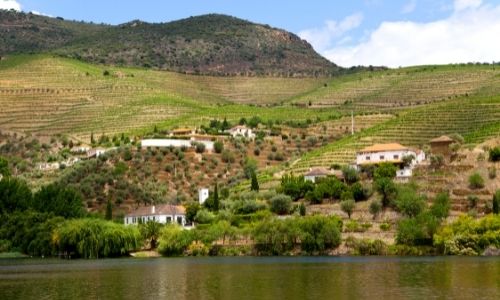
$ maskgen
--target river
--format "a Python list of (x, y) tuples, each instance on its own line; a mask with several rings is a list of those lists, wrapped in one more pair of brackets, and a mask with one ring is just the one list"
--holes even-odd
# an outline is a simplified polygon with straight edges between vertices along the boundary
[(205, 258), (106, 259), (100, 260), (18, 259), (0, 259), (0, 299), (215, 299), (475, 299), (500, 299), (500, 258), (435, 257), (230, 257)]

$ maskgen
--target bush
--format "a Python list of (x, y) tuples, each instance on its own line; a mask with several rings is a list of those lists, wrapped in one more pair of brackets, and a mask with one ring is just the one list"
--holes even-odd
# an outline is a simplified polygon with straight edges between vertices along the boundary
[(479, 197), (475, 195), (469, 195), (468, 194), (467, 199), (469, 203), (469, 208), (471, 208), (472, 209), (477, 207), (477, 204), (479, 200)]
[(363, 187), (363, 185), (361, 183), (357, 182), (351, 186), (351, 190), (353, 198), (356, 201), (362, 201), (368, 199), (371, 195), (371, 191), (369, 188)]
[(388, 207), (396, 197), (397, 195), (397, 190), (396, 186), (390, 178), (379, 178), (374, 181), (374, 189), (381, 195), (382, 199), (382, 206), (384, 207)]
[(208, 224), (212, 222), (215, 218), (215, 215), (211, 212), (205, 209), (202, 209), (198, 210), (194, 219), (195, 221), (196, 222), (200, 224)]
[(390, 163), (383, 162), (375, 169), (374, 174), (374, 179), (377, 180), (383, 178), (388, 178), (390, 179), (396, 177), (397, 167)]
[(223, 150), (221, 156), (222, 161), (226, 163), (234, 163), (235, 161), (235, 159), (234, 154), (227, 150)]
[(345, 180), (348, 184), (352, 184), (358, 181), (359, 179), (358, 173), (357, 170), (352, 167), (348, 166), (342, 169), (342, 172)]
[(290, 197), (286, 195), (276, 195), (270, 199), (270, 210), (274, 213), (278, 214), (279, 215), (284, 215), (289, 213), (291, 206), (291, 201), (292, 203), (291, 197)]
[(444, 158), (442, 155), (438, 154), (439, 155), (431, 155), (430, 158), (430, 163), (431, 167), (435, 168), (441, 168), (444, 164)]
[(357, 239), (353, 237), (346, 238), (346, 246), (354, 250), (352, 254), (355, 255), (387, 255), (387, 246), (382, 240)]
[(353, 200), (345, 200), (340, 203), (340, 204), (342, 211), (346, 213), (347, 214), (349, 219), (350, 219), (352, 214), (355, 207), (355, 201)]
[(391, 224), (389, 223), (381, 223), (379, 227), (381, 229), (379, 230), (385, 231), (389, 231), (391, 228)]
[(177, 225), (166, 225), (161, 231), (159, 239), (158, 252), (165, 256), (179, 256), (183, 254), (187, 250), (188, 246), (192, 243), (194, 239), (191, 231), (183, 230)]
[(371, 202), (369, 208), (370, 213), (373, 215), (373, 219), (377, 219), (376, 218), (381, 211), (382, 209), (382, 205), (380, 201), (379, 200), (375, 200)]
[(450, 195), (446, 192), (447, 193), (441, 193), (437, 195), (433, 203), (430, 208), (430, 212), (432, 216), (436, 217), (438, 220), (442, 220), (448, 217), (451, 206), (449, 196)]
[(202, 153), (204, 152), (206, 147), (205, 144), (201, 143), (196, 143), (195, 145), (195, 149), (196, 153)]
[(489, 150), (489, 160), (493, 162), (497, 162), (500, 161), (500, 147), (494, 147)]
[(27, 209), (31, 206), (32, 198), (32, 194), (30, 189), (26, 183), (20, 179), (7, 177), (0, 180), (0, 214), (9, 213), (16, 211), (23, 211)]
[(440, 223), (438, 219), (429, 213), (423, 213), (414, 218), (409, 218), (401, 220), (398, 224), (397, 232), (396, 237), (396, 243), (411, 246), (431, 245), (432, 243), (433, 236), (437, 229)]
[(500, 190), (497, 190), (493, 196), (492, 207), (492, 211), (493, 213), (498, 215), (500, 212)]
[(426, 204), (425, 200), (422, 196), (417, 194), (415, 190), (409, 187), (403, 187), (399, 188), (397, 197), (395, 203), (398, 210), (400, 212), (404, 215), (410, 217), (414, 217), (420, 214), (424, 209)]
[(484, 187), (485, 186), (484, 181), (484, 180), (480, 174), (476, 173), (473, 173), (469, 178), (469, 187), (472, 189), (480, 189)]
[(220, 153), (222, 152), (224, 148), (224, 144), (220, 141), (216, 141), (215, 143), (214, 141), (214, 150), (216, 153)]

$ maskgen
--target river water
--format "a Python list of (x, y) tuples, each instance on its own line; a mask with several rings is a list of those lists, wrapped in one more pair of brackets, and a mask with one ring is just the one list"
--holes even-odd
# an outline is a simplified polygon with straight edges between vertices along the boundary
[(194, 299), (476, 299), (500, 299), (500, 258), (428, 257), (279, 257), (232, 257), (228, 258), (216, 257), (212, 258), (179, 258), (76, 260), (38, 259), (10, 259), (0, 260), (0, 299)]

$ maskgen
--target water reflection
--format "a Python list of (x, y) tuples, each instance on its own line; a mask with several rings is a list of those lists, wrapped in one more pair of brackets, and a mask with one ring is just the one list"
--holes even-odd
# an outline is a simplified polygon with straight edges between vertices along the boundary
[(391, 257), (347, 258), (306, 257), (302, 258), (187, 258), (165, 259), (122, 259), (91, 261), (35, 260), (0, 260), (0, 299), (144, 299), (148, 298), (205, 299), (335, 299), (341, 298), (362, 299), (464, 299), (472, 298), (483, 299), (497, 299), (500, 294), (500, 258), (401, 258)]

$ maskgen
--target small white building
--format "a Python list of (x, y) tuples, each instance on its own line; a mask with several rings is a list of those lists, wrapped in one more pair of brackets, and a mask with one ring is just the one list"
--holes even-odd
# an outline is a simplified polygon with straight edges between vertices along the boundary
[(326, 169), (322, 168), (312, 168), (305, 174), (304, 175), (304, 179), (313, 183), (316, 183), (317, 179), (324, 178), (329, 176), (332, 175), (331, 172)]
[(252, 129), (242, 125), (239, 125), (232, 128), (227, 131), (233, 138), (242, 137), (250, 139), (255, 139), (255, 134)]
[(178, 206), (167, 204), (162, 205), (157, 205), (140, 207), (128, 214), (124, 218), (124, 225), (136, 225), (140, 223), (146, 223), (150, 221), (157, 222), (163, 224), (177, 224), (183, 227), (187, 227), (186, 224), (186, 212), (184, 206)]
[(87, 151), (87, 158), (91, 158), (96, 157), (96, 158), (104, 154), (107, 150), (103, 148), (94, 148)]
[[(390, 143), (388, 144), (375, 144), (361, 150), (357, 153), (356, 162), (358, 169), (363, 166), (372, 165), (376, 165), (385, 162), (394, 164), (399, 167), (396, 177), (399, 178), (407, 178), (412, 176), (413, 167), (425, 160), (425, 153), (420, 150), (415, 150), (401, 145), (397, 143)], [(404, 164), (403, 157), (413, 156), (414, 158), (410, 164), (406, 166)]]
[(207, 188), (200, 188), (199, 191), (199, 204), (202, 205), (204, 204), (209, 197), (209, 189)]
[(201, 140), (197, 140), (192, 138), (188, 140), (184, 139), (146, 139), (141, 141), (141, 148), (156, 147), (162, 148), (165, 147), (173, 147), (175, 148), (188, 147), (188, 148), (193, 146), (193, 144), (198, 143), (204, 144), (207, 151), (213, 151), (214, 147), (214, 142), (210, 141)]
[(73, 146), (75, 147), (71, 148), (71, 153), (78, 154), (84, 154), (91, 150), (91, 148), (87, 146)]

